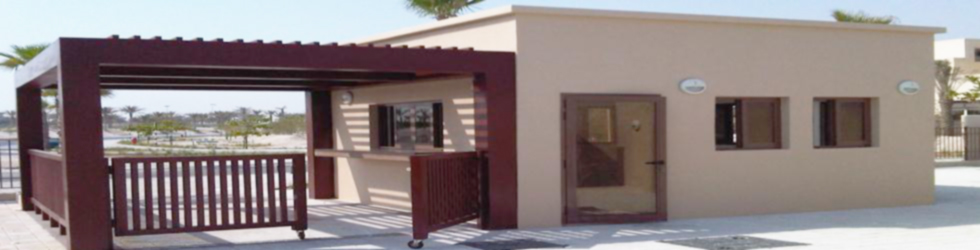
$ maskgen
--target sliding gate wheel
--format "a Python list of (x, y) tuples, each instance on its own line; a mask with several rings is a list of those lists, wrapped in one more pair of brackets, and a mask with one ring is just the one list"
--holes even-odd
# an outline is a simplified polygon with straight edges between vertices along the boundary
[(416, 249), (420, 249), (424, 247), (424, 244), (422, 240), (412, 240), (407, 243), (407, 244), (409, 248)]

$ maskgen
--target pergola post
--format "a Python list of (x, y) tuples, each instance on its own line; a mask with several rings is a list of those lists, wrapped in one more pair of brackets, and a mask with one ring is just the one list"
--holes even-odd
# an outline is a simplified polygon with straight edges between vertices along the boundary
[(336, 190), (334, 158), (326, 157), (317, 157), (314, 152), (318, 149), (334, 149), (334, 143), (332, 119), (331, 92), (324, 90), (312, 90), (307, 92), (306, 98), (307, 148), (307, 152), (309, 171), (309, 185), (310, 197), (314, 199), (332, 199), (337, 197)]
[(475, 75), (473, 86), (474, 94), (476, 141), (476, 149), (481, 152), (487, 157), (488, 167), (486, 171), (488, 184), (487, 197), (488, 205), (485, 214), (487, 218), (480, 218), (480, 226), (485, 229), (508, 229), (517, 227), (517, 166), (516, 74), (512, 60), (497, 62), (496, 67), (491, 71)]
[(69, 249), (112, 249), (109, 183), (108, 169), (105, 163), (102, 136), (101, 102), (98, 64), (86, 62), (84, 58), (72, 57), (63, 53), (59, 85), (59, 99), (61, 123), (65, 126), (60, 126), (62, 130), (61, 147), (65, 172), (66, 210), (69, 232)]
[(33, 197), (33, 188), (31, 164), (30, 150), (43, 150), (45, 145), (44, 116), (42, 103), (41, 88), (28, 84), (17, 89), (17, 111), (18, 117), (17, 124), (18, 128), (17, 132), (18, 136), (19, 157), (20, 161), (21, 205), (23, 210), (28, 211), (35, 209), (31, 200)]

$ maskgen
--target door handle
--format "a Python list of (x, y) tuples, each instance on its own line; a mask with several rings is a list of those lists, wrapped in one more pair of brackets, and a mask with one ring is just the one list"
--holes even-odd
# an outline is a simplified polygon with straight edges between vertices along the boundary
[(644, 163), (648, 165), (659, 166), (665, 165), (665, 161), (661, 160), (657, 160), (659, 161), (651, 161)]

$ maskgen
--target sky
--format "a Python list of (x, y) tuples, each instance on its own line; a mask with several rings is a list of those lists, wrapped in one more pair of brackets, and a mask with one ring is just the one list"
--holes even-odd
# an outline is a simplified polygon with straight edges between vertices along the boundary
[[(351, 41), (377, 34), (435, 21), (406, 9), (404, 0), (295, 0), (289, 1), (243, 0), (68, 0), (56, 1), (34, 0), (0, 0), (0, 51), (9, 52), (11, 46), (54, 42), (59, 37), (84, 37), (101, 38), (116, 34), (126, 37), (135, 35), (192, 38), (197, 37), (226, 39), (340, 42)], [(509, 5), (522, 5), (695, 14), (832, 21), (829, 15), (833, 9), (860, 10), (875, 15), (890, 15), (898, 17), (902, 25), (947, 27), (947, 33), (937, 35), (936, 39), (980, 38), (980, 17), (976, 14), (980, 7), (980, 1), (971, 0), (677, 0), (486, 0), (468, 12), (473, 12)], [(115, 91), (113, 97), (103, 99), (103, 106), (116, 107), (131, 105), (143, 107), (147, 112), (170, 111), (181, 113), (205, 112), (246, 107), (267, 110), (285, 106), (288, 112), (298, 113), (304, 111), (304, 95), (296, 92), (137, 91)], [(15, 109), (13, 72), (0, 69), (0, 111)]]

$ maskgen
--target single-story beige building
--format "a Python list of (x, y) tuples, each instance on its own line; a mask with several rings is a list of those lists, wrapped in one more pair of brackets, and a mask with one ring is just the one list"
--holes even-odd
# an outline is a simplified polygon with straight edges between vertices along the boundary
[[(516, 53), (517, 151), (517, 219), (520, 228), (556, 226), (582, 222), (616, 222), (732, 216), (931, 204), (934, 198), (932, 143), (932, 70), (934, 34), (944, 32), (942, 28), (632, 12), (512, 6), (477, 13), (365, 39), (357, 43), (441, 47), (457, 46)], [(473, 78), (446, 78), (412, 85), (382, 86), (333, 92), (333, 118), (336, 149), (366, 151), (377, 149), (468, 151), (474, 148)], [(339, 199), (397, 207), (411, 206), (408, 163), (369, 157), (336, 157)], [(385, 132), (370, 124), (401, 119), (398, 114), (420, 114), (424, 121), (435, 105), (441, 111), (442, 133), (414, 125), (394, 125)], [(898, 91), (904, 81), (919, 87), (917, 94)], [(392, 133), (378, 143), (374, 133)]]
[[(288, 226), (302, 239), (308, 227), (307, 199), (336, 199), (411, 210), (413, 234), (409, 247), (418, 248), (431, 232), (476, 219), (481, 229), (501, 229), (557, 226), (580, 223), (613, 223), (931, 204), (934, 200), (933, 155), (933, 37), (941, 28), (546, 8), (513, 6), (473, 14), (342, 45), (337, 43), (149, 38), (61, 38), (16, 72), (22, 210), (36, 212), (66, 235), (71, 249), (110, 249), (113, 237)], [(103, 148), (100, 89), (299, 91), (306, 93), (307, 153), (216, 156), (107, 157)], [(59, 152), (48, 152), (41, 92), (57, 88), (62, 137)]]

